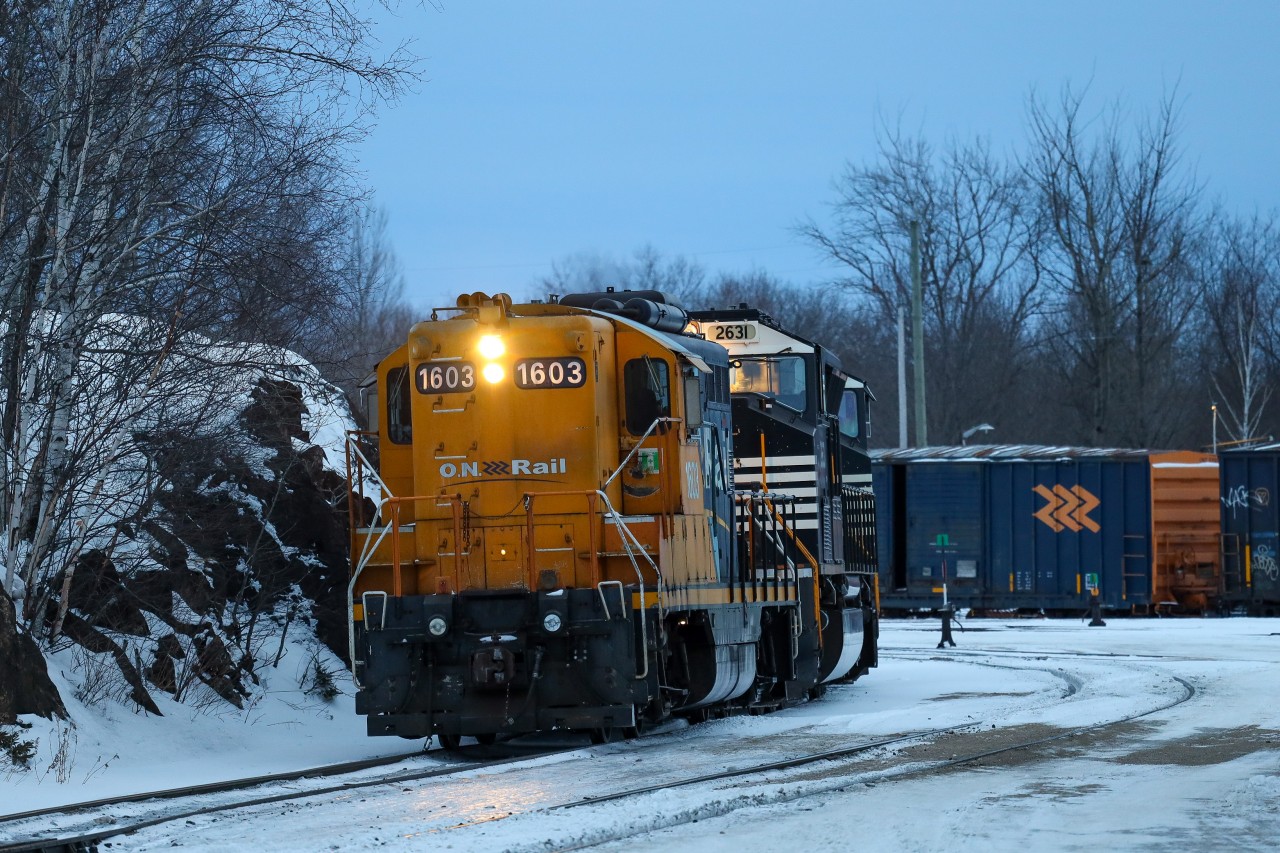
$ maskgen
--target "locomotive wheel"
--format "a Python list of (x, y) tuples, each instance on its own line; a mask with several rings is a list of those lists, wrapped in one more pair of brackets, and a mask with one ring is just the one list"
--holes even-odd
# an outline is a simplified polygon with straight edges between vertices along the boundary
[(451, 751), (458, 749), (460, 742), (460, 736), (455, 734), (450, 734), (438, 733), (436, 737), (442, 749)]
[(592, 744), (605, 744), (624, 739), (625, 735), (624, 730), (619, 727), (601, 727), (588, 730)]
[(650, 725), (650, 721), (646, 719), (637, 713), (635, 726), (625, 727), (622, 729), (623, 739), (630, 740), (641, 737)]
[(485, 745), (491, 745), (495, 743), (497, 738), (496, 733), (482, 733), (474, 736), (478, 744)]

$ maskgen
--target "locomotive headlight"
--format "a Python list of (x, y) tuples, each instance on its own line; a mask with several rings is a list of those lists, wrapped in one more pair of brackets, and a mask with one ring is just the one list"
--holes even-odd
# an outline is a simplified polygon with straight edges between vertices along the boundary
[(562, 616), (558, 613), (553, 611), (545, 614), (543, 621), (543, 627), (549, 633), (554, 633), (560, 630), (563, 624)]
[(505, 346), (501, 338), (496, 335), (486, 335), (480, 338), (478, 348), (481, 356), (487, 359), (496, 359), (505, 353)]
[(505, 375), (505, 372), (502, 366), (496, 363), (491, 363), (484, 366), (482, 373), (485, 379), (490, 383), (495, 384), (502, 381)]
[(443, 636), (448, 631), (448, 625), (445, 619), (440, 616), (435, 616), (427, 623), (427, 629), (432, 636), (439, 637)]

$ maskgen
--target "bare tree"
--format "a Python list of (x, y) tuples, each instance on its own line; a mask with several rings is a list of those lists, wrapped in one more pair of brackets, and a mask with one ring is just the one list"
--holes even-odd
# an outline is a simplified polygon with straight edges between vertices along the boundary
[(1272, 392), (1277, 367), (1275, 343), (1278, 334), (1277, 313), (1280, 308), (1280, 233), (1273, 219), (1254, 218), (1248, 221), (1220, 220), (1199, 259), (1199, 274), (1205, 293), (1201, 332), (1202, 358), (1219, 412), (1231, 438), (1238, 440), (1256, 437), (1264, 433), (1264, 414)]
[(265, 350), (199, 348), (191, 334), (294, 341), (321, 327), (324, 312), (341, 303), (342, 287), (330, 250), (343, 230), (343, 209), (360, 190), (344, 166), (343, 147), (360, 135), (375, 100), (394, 95), (409, 69), (403, 53), (380, 59), (370, 51), (370, 25), (343, 2), (324, 0), (231, 0), (194, 4), (170, 0), (31, 0), (5, 6), (0, 54), (4, 74), (0, 118), (0, 323), (0, 375), (3, 379), (0, 445), (0, 549), (6, 592), (26, 599), (23, 618), (42, 631), (48, 602), (59, 601), (53, 632), (66, 614), (66, 592), (85, 549), (102, 546), (104, 507), (130, 499), (132, 437), (154, 426), (158, 412), (188, 414), (199, 405), (181, 403), (192, 381), (200, 382), (198, 398), (220, 385), (218, 357), (250, 362)]
[(919, 222), (930, 407), (930, 433), (955, 437), (976, 419), (995, 420), (1012, 384), (1016, 382), (1031, 338), (1029, 329), (1038, 306), (1038, 267), (1034, 262), (1035, 218), (1028, 216), (1027, 184), (1018, 169), (997, 163), (984, 143), (951, 144), (939, 157), (924, 140), (884, 132), (877, 162), (864, 166), (848, 165), (837, 183), (830, 228), (808, 220), (798, 231), (826, 256), (847, 266), (850, 273), (836, 284), (874, 302), (882, 325), (895, 324), (898, 305), (907, 303), (910, 291), (909, 248), (911, 222)]
[(345, 297), (344, 307), (331, 315), (331, 327), (303, 344), (299, 349), (353, 399), (358, 385), (385, 354), (402, 343), (416, 315), (404, 296), (404, 279), (387, 233), (387, 215), (384, 209), (362, 205), (348, 223), (348, 241), (343, 265), (339, 271)]
[(1044, 329), (1049, 356), (1060, 366), (1066, 399), (1089, 443), (1158, 446), (1171, 440), (1180, 426), (1182, 399), (1178, 393), (1178, 341), (1198, 296), (1187, 262), (1201, 225), (1196, 209), (1200, 188), (1180, 167), (1174, 95), (1161, 102), (1156, 117), (1130, 130), (1118, 105), (1110, 111), (1095, 133), (1082, 114), (1084, 97), (1067, 90), (1054, 110), (1033, 99), (1029, 110), (1033, 148), (1025, 171), (1035, 190), (1045, 238), (1038, 259), (1052, 290), (1052, 310)]
[(631, 258), (620, 261), (595, 253), (580, 253), (553, 263), (551, 273), (538, 281), (537, 285), (539, 298), (549, 293), (560, 294), (578, 292), (604, 291), (611, 286), (619, 290), (657, 290), (679, 297), (698, 292), (705, 282), (706, 270), (697, 262), (679, 255), (666, 258), (654, 247), (647, 245), (634, 252)]

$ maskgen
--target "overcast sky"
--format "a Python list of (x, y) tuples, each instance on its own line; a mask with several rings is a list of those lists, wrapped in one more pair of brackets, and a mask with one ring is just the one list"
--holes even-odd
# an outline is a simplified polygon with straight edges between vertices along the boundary
[(824, 222), (835, 178), (846, 164), (874, 159), (876, 125), (884, 120), (937, 141), (985, 136), (996, 151), (1016, 151), (1024, 143), (1026, 102), (1033, 89), (1053, 100), (1065, 84), (1089, 88), (1089, 105), (1099, 112), (1118, 98), (1140, 116), (1176, 86), (1182, 103), (1183, 151), (1210, 194), (1238, 213), (1280, 207), (1280, 1), (1196, 2), (1189, 0), (877, 2), (715, 0), (670, 2), (438, 0), (436, 8), (403, 7), (383, 36), (413, 38), (425, 80), (395, 107), (382, 113), (377, 130), (360, 151), (361, 165), (389, 215), (392, 243), (406, 274), (409, 297), (419, 305), (452, 304), (454, 294), (479, 290), (530, 297), (553, 263), (582, 252), (624, 258), (643, 245), (698, 260), (711, 272), (762, 269), (794, 283), (820, 282), (833, 273), (791, 230), (805, 216)]

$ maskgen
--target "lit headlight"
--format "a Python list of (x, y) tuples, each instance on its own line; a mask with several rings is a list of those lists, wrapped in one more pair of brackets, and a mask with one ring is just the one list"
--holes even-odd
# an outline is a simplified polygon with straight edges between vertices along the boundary
[(480, 338), (478, 347), (480, 354), (486, 359), (496, 359), (505, 353), (505, 346), (501, 338), (495, 335), (486, 335)]
[(555, 612), (549, 612), (544, 616), (543, 623), (544, 629), (549, 633), (554, 633), (560, 630), (563, 624), (562, 616)]
[(436, 616), (429, 620), (427, 626), (428, 630), (432, 636), (439, 637), (443, 636), (448, 631), (448, 625), (445, 619), (439, 616)]
[(502, 381), (505, 375), (505, 372), (502, 366), (496, 363), (492, 363), (485, 365), (482, 371), (484, 378), (489, 382), (495, 384)]

